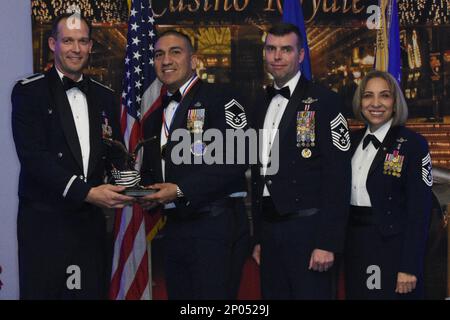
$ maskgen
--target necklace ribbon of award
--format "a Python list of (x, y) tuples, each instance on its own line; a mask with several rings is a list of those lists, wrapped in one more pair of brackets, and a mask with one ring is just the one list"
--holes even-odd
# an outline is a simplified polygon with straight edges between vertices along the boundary
[(169, 138), (169, 133), (170, 127), (172, 124), (174, 120), (176, 111), (178, 107), (183, 100), (183, 99), (199, 79), (197, 75), (194, 75), (188, 82), (187, 86), (186, 87), (181, 93), (181, 99), (179, 103), (177, 105), (174, 111), (170, 124), (166, 121), (166, 114), (167, 108), (163, 110), (162, 117), (162, 121), (164, 130), (164, 134), (166, 139), (166, 144), (164, 144), (161, 148), (161, 152), (163, 157), (164, 157), (165, 149), (167, 142)]

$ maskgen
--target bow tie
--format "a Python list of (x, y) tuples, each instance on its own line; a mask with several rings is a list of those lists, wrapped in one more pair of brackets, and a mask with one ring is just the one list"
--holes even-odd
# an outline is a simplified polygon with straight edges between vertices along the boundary
[(88, 84), (85, 77), (82, 81), (80, 81), (76, 82), (69, 78), (65, 76), (64, 75), (62, 79), (63, 83), (63, 86), (65, 90), (66, 91), (76, 87), (77, 88), (80, 90), (85, 94), (87, 94), (88, 88)]
[(168, 94), (164, 95), (162, 99), (162, 104), (163, 108), (165, 108), (169, 105), (171, 101), (176, 101), (178, 104), (181, 100), (181, 94), (179, 90), (178, 89), (175, 93), (169, 96)]
[(370, 142), (372, 142), (373, 146), (377, 149), (380, 147), (381, 143), (375, 136), (376, 135), (369, 134), (364, 138), (363, 143), (363, 150), (367, 147)]
[(270, 100), (274, 97), (279, 94), (280, 95), (287, 99), (290, 99), (290, 94), (291, 96), (290, 90), (288, 86), (286, 86), (280, 89), (276, 89), (272, 86), (269, 86), (266, 88), (268, 96)]

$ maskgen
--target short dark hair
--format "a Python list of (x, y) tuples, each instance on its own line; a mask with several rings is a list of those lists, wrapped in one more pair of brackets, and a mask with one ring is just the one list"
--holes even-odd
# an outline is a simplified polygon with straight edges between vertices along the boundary
[[(67, 19), (73, 17), (74, 13), (68, 13), (70, 12), (57, 16), (54, 20), (52, 24), (51, 35), (54, 39), (57, 39), (58, 33), (58, 28), (59, 24), (63, 19)], [(89, 40), (90, 39), (91, 39), (92, 30), (92, 26), (89, 20), (82, 15), (79, 14), (75, 17), (85, 22), (88, 27)]]
[(289, 23), (284, 22), (280, 22), (280, 23), (275, 24), (268, 30), (268, 34), (271, 34), (275, 36), (284, 36), (288, 34), (293, 33), (297, 35), (298, 42), (297, 42), (299, 51), (303, 46), (303, 38), (299, 29), (296, 25)]
[(182, 32), (172, 29), (164, 31), (162, 33), (158, 35), (158, 40), (165, 36), (169, 36), (171, 35), (182, 38), (187, 44), (190, 51), (192, 53), (195, 51), (193, 45), (189, 36)]

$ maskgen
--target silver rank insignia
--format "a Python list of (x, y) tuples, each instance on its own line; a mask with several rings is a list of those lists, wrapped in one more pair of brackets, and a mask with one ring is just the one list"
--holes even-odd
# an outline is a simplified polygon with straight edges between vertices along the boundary
[(350, 137), (346, 119), (344, 117), (340, 112), (337, 117), (330, 122), (332, 138), (333, 145), (342, 151), (348, 151), (350, 148)]
[(190, 132), (195, 134), (202, 133), (205, 119), (205, 109), (191, 109), (188, 111), (187, 120), (187, 128)]
[(234, 99), (230, 100), (225, 106), (225, 116), (227, 125), (234, 129), (242, 129), (247, 125), (247, 121), (246, 116), (244, 109), (240, 103)]
[(432, 166), (430, 154), (428, 153), (422, 160), (422, 178), (426, 185), (430, 187), (433, 185), (432, 170)]

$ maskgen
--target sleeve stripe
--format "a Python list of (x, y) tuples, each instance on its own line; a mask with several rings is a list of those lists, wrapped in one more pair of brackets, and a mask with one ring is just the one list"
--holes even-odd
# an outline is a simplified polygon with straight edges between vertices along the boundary
[(67, 184), (65, 189), (63, 193), (63, 197), (65, 198), (68, 192), (68, 191), (72, 184), (75, 180), (77, 177), (75, 174), (74, 177), (73, 175)]

